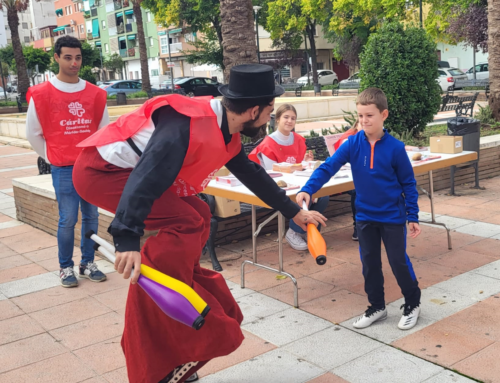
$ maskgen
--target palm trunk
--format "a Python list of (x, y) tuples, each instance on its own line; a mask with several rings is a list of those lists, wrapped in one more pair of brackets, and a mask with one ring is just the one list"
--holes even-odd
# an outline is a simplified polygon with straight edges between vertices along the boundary
[(312, 64), (312, 68), (313, 84), (318, 84), (317, 64), (317, 60), (316, 47), (314, 33), (315, 27), (314, 29), (315, 24), (311, 24), (306, 26), (306, 33), (308, 37), (310, 44), (310, 55)]
[(500, 2), (497, 0), (488, 0), (488, 28), (489, 38), (488, 43), (490, 83), (490, 91), (489, 104), (494, 116), (497, 121), (500, 121), (500, 37)]
[(144, 27), (141, 9), (140, 2), (138, 1), (132, 1), (133, 9), (136, 20), (137, 28), (137, 32), (139, 44), (139, 48), (141, 68), (142, 90), (146, 92), (151, 92), (151, 86), (149, 74), (148, 59), (147, 49), (145, 40)]
[(27, 73), (26, 65), (19, 36), (18, 27), (19, 29), (19, 22), (18, 11), (13, 7), (8, 7), (7, 12), (8, 24), (11, 31), (11, 36), (15, 61), (16, 63), (18, 82), (18, 92), (21, 100), (25, 100), (26, 95), (27, 91), (30, 86), (30, 82)]
[(223, 45), (224, 76), (227, 81), (231, 67), (241, 64), (253, 63), (257, 63), (257, 56), (256, 37), (254, 29), (254, 21), (252, 4), (251, 0), (220, 0), (220, 11)]

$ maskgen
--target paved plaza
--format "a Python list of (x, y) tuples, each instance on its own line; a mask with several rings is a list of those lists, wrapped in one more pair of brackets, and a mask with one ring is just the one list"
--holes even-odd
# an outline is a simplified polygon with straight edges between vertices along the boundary
[[(284, 245), (285, 270), (298, 278), (300, 309), (293, 308), (293, 289), (290, 279), (281, 279), (267, 271), (247, 266), (246, 289), (240, 289), (240, 264), (251, 257), (251, 241), (247, 240), (220, 247), (217, 252), (224, 269), (222, 273), (245, 316), (242, 326), (246, 338), (241, 347), (231, 355), (211, 361), (200, 371), (201, 383), (291, 383), (311, 382), (318, 383), (363, 383), (422, 382), (431, 383), (500, 382), (500, 241), (500, 177), (481, 181), (486, 190), (474, 190), (465, 185), (458, 188), (459, 197), (446, 196), (447, 190), (438, 191), (435, 197), (438, 220), (452, 227), (453, 250), (448, 250), (445, 231), (440, 228), (422, 225), (422, 235), (416, 239), (408, 239), (408, 251), (422, 290), (422, 313), (416, 328), (405, 332), (396, 328), (401, 314), (401, 294), (386, 259), (383, 263), (389, 319), (363, 330), (355, 330), (350, 323), (368, 306), (364, 291), (357, 243), (352, 241), (352, 220), (348, 214), (331, 219), (323, 233), (328, 247), (328, 260), (325, 266), (318, 266), (307, 252), (297, 252)], [(125, 362), (120, 346), (128, 284), (105, 259), (97, 261), (109, 277), (104, 284), (81, 280), (78, 288), (64, 289), (59, 284), (56, 238), (16, 220), (11, 178), (37, 175), (36, 155), (28, 149), (4, 145), (0, 147), (0, 383), (31, 382), (105, 382), (114, 383), (127, 382)], [(278, 264), (277, 234), (272, 234), (258, 239), (259, 261), (274, 266)], [(430, 207), (427, 197), (420, 196), (421, 219), (427, 217)], [(80, 250), (75, 248), (75, 262), (79, 262)], [(209, 260), (204, 258), (203, 267), (212, 268)]]

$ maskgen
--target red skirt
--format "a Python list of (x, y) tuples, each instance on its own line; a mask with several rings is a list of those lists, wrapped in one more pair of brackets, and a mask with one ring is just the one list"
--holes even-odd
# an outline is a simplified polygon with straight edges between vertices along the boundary
[[(182, 364), (195, 361), (206, 362), (214, 358), (230, 354), (240, 346), (244, 338), (240, 328), (243, 316), (224, 279), (219, 273), (200, 267), (199, 261), (202, 249), (209, 235), (210, 215), (208, 205), (195, 196), (182, 198), (167, 190), (153, 205), (152, 210), (145, 222), (147, 230), (159, 230), (158, 234), (147, 239), (141, 251), (143, 263), (191, 286), (207, 303), (211, 308), (203, 327), (197, 331), (166, 316), (138, 285), (130, 285), (125, 314), (125, 326), (121, 344), (125, 355), (129, 380), (131, 382), (157, 383), (170, 373), (174, 368)], [(76, 190), (83, 199), (106, 210), (115, 213), (124, 187), (132, 170), (117, 167), (103, 160), (95, 147), (84, 149), (74, 165), (73, 179)]]

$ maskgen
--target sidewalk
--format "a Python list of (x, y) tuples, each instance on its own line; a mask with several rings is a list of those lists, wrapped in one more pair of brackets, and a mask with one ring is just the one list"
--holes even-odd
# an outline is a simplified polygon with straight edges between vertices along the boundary
[[(368, 304), (364, 292), (357, 244), (351, 241), (352, 223), (348, 215), (331, 219), (323, 233), (328, 246), (328, 260), (325, 266), (317, 266), (308, 252), (296, 252), (284, 245), (285, 270), (298, 277), (300, 310), (292, 307), (293, 289), (290, 281), (278, 279), (273, 273), (247, 266), (246, 289), (240, 289), (240, 264), (251, 257), (251, 242), (247, 240), (216, 249), (228, 283), (245, 316), (242, 327), (246, 337), (242, 346), (231, 355), (211, 361), (200, 371), (201, 383), (269, 382), (360, 383), (385, 382), (465, 383), (474, 381), (500, 382), (500, 251), (500, 177), (480, 182), (487, 190), (477, 191), (464, 186), (459, 189), (461, 197), (445, 196), (446, 190), (436, 193), (436, 208), (440, 222), (446, 222), (452, 229), (453, 250), (448, 251), (445, 230), (425, 225), (420, 238), (408, 240), (408, 252), (423, 292), (421, 317), (415, 329), (405, 332), (396, 328), (400, 315), (401, 295), (387, 262), (383, 262), (389, 319), (364, 330), (354, 330), (351, 325), (353, 318), (361, 314)], [(107, 261), (98, 261), (109, 280), (100, 284), (81, 279), (79, 288), (65, 289), (59, 286), (56, 238), (15, 220), (10, 180), (14, 177), (36, 175), (36, 155), (25, 149), (0, 145), (0, 383), (29, 382), (107, 382), (112, 383), (127, 382), (125, 364), (120, 345), (128, 283), (118, 275)], [(258, 238), (259, 262), (277, 265), (277, 234)], [(419, 202), (423, 218), (430, 209), (428, 201), (423, 196)], [(75, 248), (75, 262), (79, 262), (79, 250)], [(202, 266), (211, 268), (209, 260), (205, 259)]]

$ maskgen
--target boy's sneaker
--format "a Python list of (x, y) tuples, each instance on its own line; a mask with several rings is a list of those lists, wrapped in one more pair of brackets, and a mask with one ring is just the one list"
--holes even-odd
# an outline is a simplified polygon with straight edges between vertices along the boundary
[(78, 281), (75, 275), (75, 273), (73, 267), (68, 267), (66, 268), (62, 268), (61, 267), (59, 277), (60, 275), (61, 284), (62, 286), (67, 288), (71, 287), (75, 287), (78, 286)]
[(354, 230), (353, 232), (352, 239), (353, 241), (357, 241), (359, 240), (358, 237), (357, 230), (356, 226), (354, 226)]
[[(199, 362), (191, 362), (179, 366), (172, 371), (168, 376), (160, 381), (160, 383), (176, 383), (180, 382), (182, 378), (186, 376), (192, 368), (196, 366)], [(187, 380), (184, 381), (189, 382), (191, 382), (199, 379), (197, 373), (193, 373)], [(194, 377), (192, 376), (196, 376), (196, 380), (189, 380), (193, 378)]]
[(368, 327), (375, 322), (385, 320), (387, 317), (387, 308), (381, 309), (376, 309), (369, 305), (368, 308), (362, 316), (360, 317), (353, 323), (353, 327), (357, 329), (362, 329)]
[(302, 236), (302, 235), (296, 232), (289, 228), (286, 234), (286, 239), (292, 248), (299, 251), (303, 251), (308, 249), (308, 247), (307, 243)]
[(94, 282), (101, 282), (106, 280), (106, 275), (99, 270), (98, 269), (96, 264), (94, 263), (90, 263), (86, 264), (80, 264), (79, 271), (79, 275), (83, 278), (87, 278)]
[(407, 330), (413, 328), (417, 323), (419, 315), (421, 310), (419, 306), (420, 305), (413, 306), (405, 304), (404, 304), (400, 307), (405, 309), (404, 310), (401, 320), (399, 321), (398, 328), (402, 330)]

